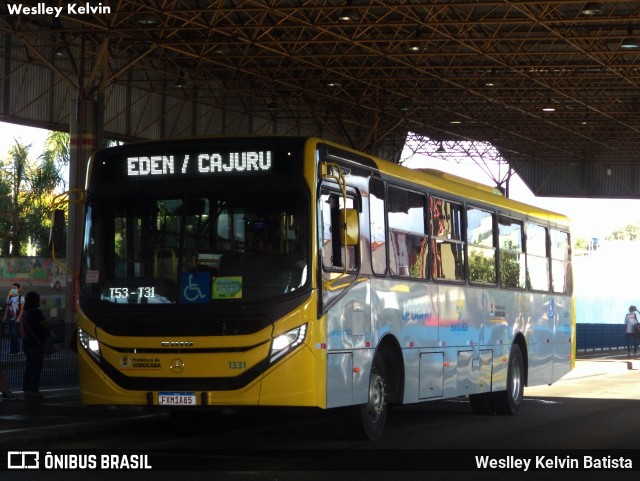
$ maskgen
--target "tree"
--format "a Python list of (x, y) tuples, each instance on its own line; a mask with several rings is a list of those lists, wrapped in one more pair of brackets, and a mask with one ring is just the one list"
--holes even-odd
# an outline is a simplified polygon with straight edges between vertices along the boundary
[(50, 132), (43, 154), (35, 161), (29, 160), (29, 150), (31, 146), (26, 146), (16, 141), (14, 146), (9, 150), (9, 157), (0, 176), (0, 213), (0, 236), (2, 240), (1, 251), (3, 255), (19, 256), (23, 255), (28, 241), (35, 245), (39, 256), (48, 253), (48, 240), (53, 197), (59, 189), (64, 189), (65, 183), (63, 170), (69, 161), (69, 135), (61, 132)]
[(11, 192), (9, 183), (5, 181), (7, 174), (5, 162), (2, 162), (0, 173), (0, 254), (4, 255), (8, 255), (10, 248), (10, 236), (12, 221), (11, 196)]
[(604, 238), (607, 240), (632, 240), (630, 241), (640, 240), (640, 223), (630, 224), (620, 228), (610, 234), (610, 235)]
[(3, 164), (1, 176), (3, 198), (2, 203), (3, 224), (2, 229), (2, 253), (5, 255), (20, 256), (22, 247), (25, 224), (22, 214), (25, 207), (25, 199), (21, 194), (24, 187), (30, 145), (26, 146), (16, 141), (8, 152), (9, 157)]
[(589, 241), (587, 239), (583, 238), (577, 238), (575, 242), (575, 247), (576, 251), (585, 251), (587, 250), (589, 245)]

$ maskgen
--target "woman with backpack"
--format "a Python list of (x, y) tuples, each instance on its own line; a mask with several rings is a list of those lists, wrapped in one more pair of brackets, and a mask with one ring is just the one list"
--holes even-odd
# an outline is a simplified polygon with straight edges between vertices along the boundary
[(13, 283), (6, 300), (6, 308), (4, 316), (4, 321), (8, 322), (10, 339), (10, 350), (9, 354), (14, 355), (19, 354), (20, 348), (20, 339), (18, 335), (19, 328), (18, 328), (24, 308), (25, 298), (20, 293), (20, 283)]
[(638, 318), (636, 306), (631, 305), (628, 312), (625, 317), (625, 328), (626, 344), (628, 352), (628, 357), (632, 356), (631, 355), (631, 347), (633, 344), (633, 355), (636, 356), (638, 348)]

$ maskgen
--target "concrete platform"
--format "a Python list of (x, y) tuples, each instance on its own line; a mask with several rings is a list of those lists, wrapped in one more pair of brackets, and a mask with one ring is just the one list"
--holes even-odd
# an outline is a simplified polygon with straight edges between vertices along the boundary
[[(120, 426), (127, 429), (132, 429), (136, 423), (148, 422), (160, 416), (168, 417), (168, 413), (140, 407), (127, 407), (123, 408), (87, 406), (81, 404), (79, 391), (77, 387), (43, 391), (44, 398), (40, 400), (24, 399), (19, 391), (17, 400), (0, 400), (0, 449), (11, 449), (44, 446), (62, 437), (85, 436), (96, 436), (102, 430), (113, 430)], [(575, 369), (554, 385), (525, 388), (525, 396), (570, 396), (574, 383), (598, 376), (610, 376), (640, 369), (640, 358), (629, 358), (625, 351), (598, 351), (579, 353)], [(618, 395), (613, 392), (625, 388), (624, 383), (614, 382), (611, 388), (603, 388), (602, 393), (593, 393), (608, 397)], [(634, 395), (640, 396), (640, 390), (634, 380)]]

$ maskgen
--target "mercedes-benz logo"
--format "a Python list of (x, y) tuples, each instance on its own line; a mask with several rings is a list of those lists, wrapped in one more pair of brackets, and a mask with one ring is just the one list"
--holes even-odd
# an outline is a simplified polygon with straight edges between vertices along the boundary
[(177, 374), (182, 372), (184, 369), (184, 364), (182, 360), (179, 359), (175, 359), (171, 361), (170, 368), (171, 371)]

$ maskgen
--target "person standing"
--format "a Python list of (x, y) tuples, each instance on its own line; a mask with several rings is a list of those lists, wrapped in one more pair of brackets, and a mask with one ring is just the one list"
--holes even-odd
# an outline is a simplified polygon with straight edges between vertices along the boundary
[(9, 292), (6, 302), (6, 306), (4, 320), (9, 323), (10, 348), (9, 354), (19, 354), (20, 348), (19, 325), (24, 308), (25, 298), (20, 293), (20, 283), (14, 283)]
[(637, 355), (638, 345), (638, 316), (636, 306), (631, 305), (628, 312), (625, 317), (625, 327), (626, 345), (628, 352), (628, 356), (631, 357), (631, 347), (633, 344), (633, 353), (635, 357)]
[(23, 380), (23, 389), (25, 398), (39, 399), (43, 397), (39, 390), (44, 358), (45, 354), (43, 348), (44, 343), (50, 337), (49, 325), (40, 309), (40, 297), (38, 293), (31, 291), (25, 296), (24, 310), (23, 319), (22, 317), (24, 335), (23, 340), (23, 350), (26, 356), (25, 370)]
[(0, 391), (2, 394), (2, 400), (13, 400), (18, 399), (16, 395), (12, 393), (6, 380), (1, 366), (0, 367)]

